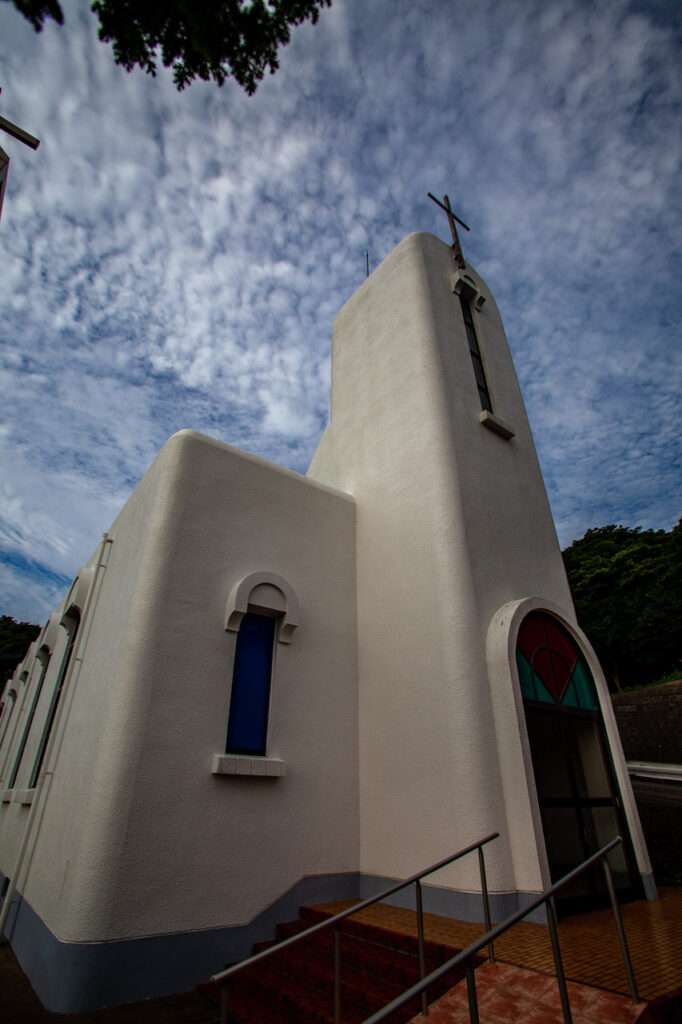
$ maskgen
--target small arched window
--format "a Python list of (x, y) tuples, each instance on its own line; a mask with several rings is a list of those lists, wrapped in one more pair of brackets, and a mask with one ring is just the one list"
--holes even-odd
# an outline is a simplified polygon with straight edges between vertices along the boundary
[(36, 657), (40, 665), (39, 674), (29, 712), (24, 728), (19, 746), (12, 771), (7, 784), (8, 789), (13, 789), (17, 778), (34, 718), (37, 705), (40, 698), (51, 655), (49, 649), (44, 646), (38, 650)]
[(49, 739), (53, 728), (74, 648), (80, 622), (81, 615), (77, 607), (72, 606), (64, 616), (61, 623), (67, 631), (67, 642), (62, 661), (39, 746), (28, 788), (31, 789), (35, 787), (46, 755)]
[(268, 756), (268, 726), (276, 661), (275, 653), (280, 644), (289, 645), (298, 622), (298, 601), (291, 585), (279, 575), (262, 571), (248, 575), (236, 583), (232, 589), (226, 605), (225, 630), (237, 633), (234, 651), (225, 754), (214, 755), (213, 770), (215, 774), (242, 774), (280, 776), (284, 774), (284, 763), (280, 758)]
[(2, 716), (0, 719), (0, 748), (2, 748), (7, 733), (10, 720), (15, 706), (17, 694), (15, 688), (9, 688), (2, 706)]

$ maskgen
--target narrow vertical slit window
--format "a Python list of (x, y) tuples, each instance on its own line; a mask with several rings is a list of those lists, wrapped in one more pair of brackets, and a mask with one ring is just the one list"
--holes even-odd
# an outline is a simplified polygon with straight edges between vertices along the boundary
[(74, 648), (80, 622), (80, 612), (74, 607), (63, 621), (68, 633), (68, 641), (55, 687), (47, 718), (39, 746), (35, 763), (29, 783), (29, 789), (34, 788), (38, 779), (46, 753), (50, 736), (55, 720)]
[(460, 295), (460, 301), (467, 337), (469, 349), (480, 398), (482, 410), (492, 413), (493, 409), (488, 385), (470, 303), (464, 296)]
[(237, 637), (231, 693), (226, 748), (227, 753), (250, 755), (265, 755), (275, 637), (277, 622), (275, 617), (248, 612), (242, 618)]

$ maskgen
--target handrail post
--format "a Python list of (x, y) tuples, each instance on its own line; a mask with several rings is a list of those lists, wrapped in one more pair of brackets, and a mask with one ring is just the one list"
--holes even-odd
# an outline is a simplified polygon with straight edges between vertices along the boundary
[(469, 1018), (470, 1024), (479, 1024), (479, 1018), (475, 979), (474, 974), (474, 970), (470, 958), (466, 960), (465, 969), (467, 984), (467, 988), (469, 1007)]
[[(486, 933), (491, 931), (491, 920), (488, 891), (483, 850), (479, 845), (478, 852), (479, 866), (482, 892)], [(492, 941), (488, 943), (488, 949), (489, 961), (493, 964), (495, 961), (494, 945)]]
[(334, 941), (334, 1024), (340, 1024), (341, 1020), (341, 954), (340, 943), (341, 939), (340, 926), (336, 925), (334, 931), (335, 936)]
[[(499, 837), (499, 833), (495, 832), (461, 849), (455, 853), (372, 897), (362, 900), (359, 904), (349, 907), (330, 918), (319, 922), (262, 950), (243, 960), (211, 975), (210, 980), (213, 984), (227, 984), (227, 980), (246, 968), (250, 968), (282, 950), (292, 946), (327, 928), (335, 928), (334, 949), (334, 1024), (341, 1024), (341, 961), (340, 945), (341, 939), (340, 922), (361, 910), (387, 898), (415, 882), (417, 886), (418, 924), (420, 935), (420, 980), (413, 988), (418, 989), (413, 995), (421, 994), (424, 1015), (428, 1017), (428, 983), (422, 990), (421, 986), (426, 976), (426, 967), (421, 879), (473, 852), (489, 842)], [(227, 1024), (227, 990), (223, 987), (221, 995), (220, 1024)], [(472, 998), (475, 1002), (475, 987)]]
[(606, 856), (603, 856), (602, 862), (607, 886), (617, 929), (624, 963), (627, 975), (630, 992), (633, 1004), (637, 1004), (639, 1000), (633, 969), (616, 894), (611, 869)]
[[(416, 891), (416, 900), (419, 962), (420, 980), (424, 979), (426, 973), (425, 968), (425, 954), (424, 931), (422, 894), (421, 882), (418, 878), (415, 883)], [(421, 1004), (423, 1016), (428, 1016), (428, 1004), (427, 991), (426, 989), (421, 992)]]
[(557, 922), (552, 899), (551, 898), (545, 902), (547, 916), (556, 971), (560, 997), (565, 1024), (572, 1024), (572, 1020), (563, 966), (558, 937)]

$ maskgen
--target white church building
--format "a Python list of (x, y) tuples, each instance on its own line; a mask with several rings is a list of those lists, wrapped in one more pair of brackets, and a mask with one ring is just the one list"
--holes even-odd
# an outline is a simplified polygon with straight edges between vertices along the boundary
[[(181, 431), (167, 442), (5, 688), (0, 726), (0, 882), (4, 882), (4, 932), (43, 1003), (53, 1011), (72, 1012), (190, 988), (272, 935), (274, 923), (295, 917), (301, 904), (371, 895), (496, 830), (485, 856), (494, 920), (503, 919), (615, 836), (625, 839), (610, 861), (624, 898), (657, 895), (603, 673), (576, 619), (531, 433), (497, 306), (486, 284), (449, 246), (426, 232), (405, 238), (339, 311), (334, 326), (330, 421), (306, 477), (192, 431)], [(425, 910), (467, 919), (483, 918), (476, 856), (441, 870), (424, 889)], [(573, 909), (599, 904), (603, 880), (589, 874), (569, 894)]]

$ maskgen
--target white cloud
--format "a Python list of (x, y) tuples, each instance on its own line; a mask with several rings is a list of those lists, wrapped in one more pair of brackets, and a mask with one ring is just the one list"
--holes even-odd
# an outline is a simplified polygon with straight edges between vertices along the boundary
[[(447, 238), (446, 220), (425, 195), (447, 191), (472, 230), (464, 249), (496, 292), (520, 377), (562, 543), (605, 521), (668, 527), (679, 515), (679, 440), (674, 409), (680, 376), (681, 267), (682, 61), (674, 22), (623, 2), (508, 5), (490, 0), (463, 7), (434, 0), (337, 0), (316, 26), (302, 25), (282, 54), (281, 69), (250, 98), (229, 82), (222, 91), (201, 82), (178, 95), (164, 70), (156, 80), (115, 68), (109, 48), (96, 40), (96, 21), (76, 0), (66, 0), (66, 27), (48, 26), (38, 37), (10, 4), (0, 4), (3, 113), (42, 138), (36, 154), (12, 142), (10, 180), (0, 233), (3, 255), (0, 289), (6, 401), (6, 550), (68, 577), (79, 567), (169, 433), (188, 425), (303, 471), (327, 417), (332, 317), (365, 276), (365, 250), (373, 267), (410, 230), (427, 229)], [(14, 568), (6, 585), (6, 612), (33, 600), (39, 617), (56, 585)]]

